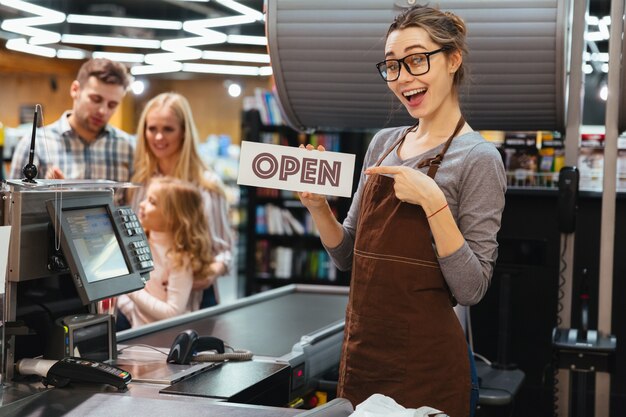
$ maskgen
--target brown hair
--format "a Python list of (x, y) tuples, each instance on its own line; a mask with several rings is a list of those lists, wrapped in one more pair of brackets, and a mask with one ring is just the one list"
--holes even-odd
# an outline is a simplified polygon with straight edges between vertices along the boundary
[[(463, 20), (456, 15), (450, 12), (444, 12), (438, 9), (423, 5), (416, 5), (404, 10), (396, 16), (387, 33), (387, 38), (392, 32), (410, 27), (417, 27), (425, 30), (434, 42), (446, 49), (445, 54), (458, 50), (464, 58), (468, 53), (466, 38), (466, 26)], [(466, 71), (463, 63), (464, 59), (454, 75), (454, 86), (458, 88), (466, 76)]]
[(87, 61), (80, 67), (76, 79), (81, 85), (85, 85), (89, 78), (93, 76), (102, 82), (108, 84), (120, 85), (124, 87), (125, 91), (129, 86), (131, 81), (131, 77), (128, 73), (126, 68), (123, 64), (103, 58), (95, 58)]
[(180, 268), (183, 264), (185, 257), (189, 259), (194, 279), (202, 279), (208, 276), (210, 272), (210, 265), (213, 261), (212, 252), (212, 244), (207, 220), (204, 214), (203, 199), (199, 189), (194, 184), (171, 177), (156, 177), (150, 183), (160, 186), (156, 192), (159, 206), (168, 222), (168, 230), (172, 232), (173, 238), (173, 249), (166, 255), (172, 260), (174, 268)]

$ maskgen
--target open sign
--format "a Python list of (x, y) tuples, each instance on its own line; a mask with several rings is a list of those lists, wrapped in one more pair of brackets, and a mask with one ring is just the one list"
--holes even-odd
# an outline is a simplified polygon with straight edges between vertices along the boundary
[(294, 191), (306, 191), (326, 195), (350, 197), (352, 193), (352, 184), (354, 171), (355, 155), (328, 151), (310, 151), (301, 148), (243, 141), (241, 147), (238, 184)]

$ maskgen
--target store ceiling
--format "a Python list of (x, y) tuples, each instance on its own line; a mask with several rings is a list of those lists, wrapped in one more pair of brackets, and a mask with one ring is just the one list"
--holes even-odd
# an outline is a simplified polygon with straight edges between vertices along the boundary
[[(0, 38), (4, 39), (9, 49), (63, 59), (77, 59), (114, 53), (111, 57), (128, 64), (135, 75), (158, 73), (177, 75), (209, 72), (266, 76), (271, 74), (266, 47), (264, 22), (262, 15), (264, 0), (7, 0), (0, 0)], [(589, 0), (589, 15), (601, 17), (610, 14), (610, 0)], [(112, 18), (151, 20), (145, 28), (125, 20), (115, 22)], [(596, 42), (597, 50), (604, 52), (607, 47), (607, 42)], [(96, 21), (89, 23), (79, 23), (94, 16)]]
[(81, 59), (109, 54), (115, 59), (129, 64), (134, 74), (189, 72), (203, 73), (208, 72), (266, 76), (271, 74), (266, 47), (263, 13), (263, 0), (199, 0), (193, 1), (169, 0), (0, 0), (1, 37), (5, 40), (8, 49), (62, 59)]

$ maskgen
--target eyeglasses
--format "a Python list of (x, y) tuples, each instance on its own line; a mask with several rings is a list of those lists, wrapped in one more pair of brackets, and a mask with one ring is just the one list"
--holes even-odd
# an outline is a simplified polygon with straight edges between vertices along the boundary
[(387, 82), (391, 82), (396, 80), (399, 78), (401, 70), (401, 65), (402, 63), (410, 75), (417, 76), (425, 74), (430, 70), (430, 56), (446, 50), (446, 46), (430, 52), (417, 53), (406, 56), (400, 59), (389, 59), (376, 64), (378, 70), (383, 79)]

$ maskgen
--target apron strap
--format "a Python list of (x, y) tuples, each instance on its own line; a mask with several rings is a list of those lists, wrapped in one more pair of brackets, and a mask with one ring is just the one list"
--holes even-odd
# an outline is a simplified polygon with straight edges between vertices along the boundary
[(419, 120), (418, 122), (409, 128), (396, 140), (392, 146), (387, 149), (385, 153), (381, 156), (375, 165), (375, 166), (379, 166), (382, 162), (391, 152), (393, 150), (403, 141), (410, 132), (415, 131), (419, 124)]
[(461, 115), (453, 132), (446, 142), (442, 151), (432, 158), (426, 158), (420, 161), (417, 166), (419, 168), (429, 166), (429, 169), (427, 175), (433, 179), (452, 141), (464, 125), (465, 123), (464, 117)]

